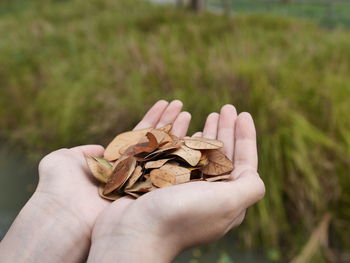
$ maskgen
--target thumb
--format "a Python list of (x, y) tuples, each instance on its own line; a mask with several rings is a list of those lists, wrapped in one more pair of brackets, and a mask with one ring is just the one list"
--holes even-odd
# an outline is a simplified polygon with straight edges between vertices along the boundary
[(70, 149), (76, 152), (81, 153), (84, 155), (98, 156), (102, 156), (104, 151), (104, 148), (100, 145), (83, 145), (81, 146), (77, 146)]

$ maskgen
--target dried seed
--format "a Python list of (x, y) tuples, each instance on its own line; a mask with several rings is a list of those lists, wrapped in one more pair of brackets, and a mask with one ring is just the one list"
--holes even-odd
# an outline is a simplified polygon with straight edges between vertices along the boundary
[(129, 179), (126, 183), (125, 189), (128, 189), (132, 187), (142, 175), (142, 168), (141, 166), (137, 166), (133, 172)]
[(175, 177), (175, 184), (177, 184), (187, 182), (190, 180), (191, 171), (189, 169), (176, 165), (170, 164), (166, 164), (159, 168), (159, 169), (163, 171), (166, 171), (173, 174)]
[(161, 188), (163, 187), (170, 186), (176, 184), (176, 179), (174, 174), (170, 172), (158, 169), (155, 169), (151, 171), (150, 175), (150, 179), (153, 185), (154, 185)]
[(98, 157), (93, 157), (94, 159), (102, 165), (107, 168), (112, 168), (113, 166), (114, 165), (110, 162), (102, 158)]
[[(170, 124), (158, 129), (151, 128), (123, 133), (115, 137), (113, 141), (108, 145), (104, 155), (105, 159), (99, 158), (87, 158), (91, 170), (95, 172), (94, 176), (101, 181), (106, 183), (104, 187), (99, 188), (100, 195), (104, 198), (114, 200), (124, 194), (138, 198), (143, 194), (158, 188), (193, 181), (207, 181), (211, 182), (228, 179), (233, 168), (233, 164), (224, 154), (217, 150), (224, 145), (221, 141), (198, 137), (181, 139), (171, 134), (172, 125)], [(101, 178), (101, 172), (97, 173), (101, 168), (111, 171), (106, 180), (105, 172)], [(151, 169), (150, 174), (144, 174), (146, 169)]]
[(233, 169), (233, 165), (231, 161), (222, 152), (218, 150), (212, 150), (207, 152), (207, 154), (209, 162), (206, 166), (203, 167), (203, 173), (207, 175), (214, 175), (212, 176), (225, 174), (231, 172)]
[(112, 200), (113, 201), (118, 199), (122, 197), (123, 197), (123, 195), (119, 193), (113, 192), (110, 193), (106, 195), (103, 193), (104, 187), (104, 186), (105, 185), (101, 184), (98, 189), (99, 193), (100, 196), (108, 200)]
[(149, 128), (145, 129), (126, 132), (120, 134), (116, 136), (113, 140), (107, 147), (104, 153), (104, 158), (109, 161), (112, 161), (117, 159), (121, 156), (120, 151), (121, 148), (126, 148), (126, 149), (131, 145), (135, 144), (135, 142), (137, 142), (151, 130), (152, 130), (152, 128)]
[(169, 147), (157, 150), (145, 156), (145, 159), (148, 160), (149, 160), (158, 156), (166, 153), (168, 154), (173, 151), (174, 151), (180, 147), (181, 146), (169, 146)]
[(222, 175), (211, 177), (205, 178), (205, 181), (213, 182), (216, 181), (228, 179), (232, 176), (229, 174), (225, 174), (227, 175)]
[(147, 181), (139, 182), (135, 184), (130, 188), (126, 189), (127, 192), (136, 192), (145, 193), (150, 191), (155, 187), (151, 184), (153, 183), (149, 180), (145, 180)]
[(119, 159), (114, 162), (113, 166), (113, 170), (115, 170), (116, 166), (122, 161), (128, 158), (130, 156), (126, 155), (122, 155)]
[(125, 191), (125, 193), (137, 199), (138, 198), (142, 195), (141, 194), (133, 192)]
[(165, 132), (157, 129), (152, 129), (150, 132), (154, 137), (157, 143), (157, 144), (161, 143), (164, 139), (166, 135), (169, 135)]
[(201, 151), (201, 155), (202, 153), (200, 160), (197, 165), (197, 166), (201, 167), (207, 165), (209, 162), (208, 157), (206, 151)]
[(190, 148), (193, 149), (201, 150), (218, 149), (223, 147), (223, 142), (217, 140), (205, 138), (203, 137), (191, 137), (189, 138), (185, 138), (184, 141), (185, 145)]
[(109, 163), (103, 159), (94, 157), (86, 156), (85, 158), (87, 162), (89, 168), (92, 174), (95, 178), (101, 182), (106, 183), (111, 175), (112, 173), (112, 167)]
[(124, 160), (118, 163), (118, 164), (115, 168), (112, 175), (107, 182), (103, 193), (106, 195), (117, 189), (119, 189), (127, 180), (130, 177), (134, 170), (136, 165), (136, 160), (132, 155)]
[(172, 124), (170, 124), (172, 123), (168, 124), (160, 128), (157, 129), (163, 131), (165, 132), (168, 133), (170, 133), (170, 132), (172, 128)]
[(145, 169), (152, 169), (159, 168), (165, 164), (167, 162), (173, 158), (168, 158), (166, 159), (161, 159), (153, 161), (150, 161), (146, 162), (145, 167)]
[(183, 144), (180, 148), (175, 151), (171, 153), (171, 155), (175, 155), (180, 157), (192, 166), (196, 166), (200, 160), (201, 156), (201, 152), (199, 150), (195, 150), (188, 147), (184, 145)]
[(148, 153), (152, 152), (156, 149), (157, 149), (159, 145), (156, 138), (153, 133), (149, 132), (146, 135), (146, 136), (148, 140), (147, 142), (140, 143), (133, 146), (133, 154), (136, 155), (142, 153)]

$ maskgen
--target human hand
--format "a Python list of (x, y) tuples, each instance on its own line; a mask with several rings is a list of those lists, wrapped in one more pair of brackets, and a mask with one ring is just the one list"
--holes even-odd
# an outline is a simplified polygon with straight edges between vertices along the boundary
[[(90, 238), (93, 226), (97, 217), (102, 210), (109, 206), (110, 202), (101, 198), (97, 193), (97, 184), (90, 174), (85, 161), (85, 155), (99, 156), (103, 154), (104, 148), (98, 145), (85, 145), (67, 149), (61, 149), (51, 153), (43, 158), (39, 165), (39, 183), (35, 192), (21, 212), (0, 244), (0, 255), (3, 262), (79, 262), (84, 260), (88, 253), (90, 245)], [(174, 127), (181, 127), (186, 131), (191, 117), (187, 112), (181, 112), (182, 103), (178, 101), (168, 102), (161, 100), (154, 104), (152, 108), (147, 112), (143, 119), (135, 128), (152, 127), (157, 125), (161, 126), (174, 121)], [(183, 134), (182, 129), (176, 129), (174, 133)], [(12, 249), (20, 246), (21, 251)]]
[(224, 142), (223, 152), (234, 162), (234, 169), (228, 182), (193, 182), (162, 188), (148, 193), (135, 200), (129, 197), (125, 197), (114, 202), (102, 212), (97, 221), (93, 230), (92, 241), (88, 262), (110, 262), (114, 261), (121, 262), (169, 262), (182, 251), (188, 248), (215, 240), (225, 235), (228, 231), (242, 222), (247, 208), (261, 199), (264, 195), (265, 190), (264, 185), (257, 172), (257, 163), (256, 134), (253, 121), (249, 113), (241, 113), (238, 117), (235, 108), (231, 105), (225, 105), (221, 110), (220, 115), (214, 112), (208, 116), (203, 132), (194, 135), (220, 140)]

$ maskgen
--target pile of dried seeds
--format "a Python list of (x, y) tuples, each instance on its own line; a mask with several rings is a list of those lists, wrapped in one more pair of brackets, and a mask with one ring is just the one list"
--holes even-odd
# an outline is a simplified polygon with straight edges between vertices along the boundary
[(86, 158), (89, 167), (94, 177), (101, 182), (99, 189), (99, 194), (104, 198), (111, 200), (115, 200), (124, 195), (129, 195), (137, 198), (143, 194), (158, 188), (194, 181), (215, 181), (228, 179), (233, 168), (233, 164), (219, 149), (223, 147), (223, 143), (221, 141), (199, 137), (193, 137), (179, 138), (171, 134), (171, 124), (158, 129), (152, 128), (130, 131), (117, 135), (105, 150), (103, 158), (88, 156)]

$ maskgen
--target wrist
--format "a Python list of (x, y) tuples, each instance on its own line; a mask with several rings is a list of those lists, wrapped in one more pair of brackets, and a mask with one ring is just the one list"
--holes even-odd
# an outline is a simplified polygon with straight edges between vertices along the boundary
[(134, 236), (120, 234), (108, 237), (106, 236), (92, 241), (92, 243), (89, 254), (88, 263), (101, 262), (109, 263), (110, 262), (129, 262), (131, 263), (142, 262), (146, 263), (151, 262), (158, 262), (160, 263), (171, 262), (174, 256), (169, 250), (164, 248), (164, 245), (159, 240), (155, 240), (147, 235), (147, 238), (132, 237)]
[(82, 224), (77, 217), (63, 208), (59, 202), (41, 193), (36, 192), (21, 210), (9, 230), (0, 244), (0, 254), (5, 262), (60, 262), (64, 261), (71, 262), (78, 262), (84, 260), (88, 252), (90, 241), (90, 231), (87, 226)]
[(171, 262), (181, 251), (174, 243), (170, 234), (165, 232), (162, 228), (155, 223), (149, 225), (147, 218), (138, 213), (132, 214), (132, 208), (128, 208), (128, 212), (124, 210), (123, 216), (119, 219), (114, 219), (104, 213), (97, 221), (92, 234), (92, 242), (89, 254), (88, 263), (101, 262), (142, 262), (146, 263), (151, 262)]

